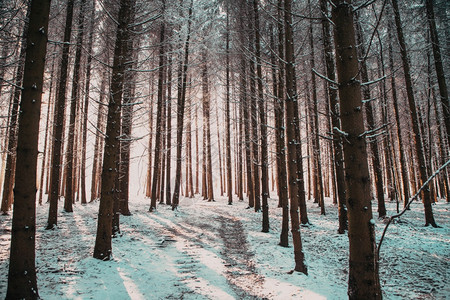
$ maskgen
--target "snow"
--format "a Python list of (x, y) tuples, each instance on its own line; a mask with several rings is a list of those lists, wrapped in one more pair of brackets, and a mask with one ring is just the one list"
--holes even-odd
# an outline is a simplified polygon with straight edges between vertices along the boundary
[[(48, 207), (44, 205), (37, 208), (37, 240), (36, 263), (39, 293), (42, 299), (283, 299), (347, 299), (348, 240), (346, 235), (337, 234), (337, 208), (327, 199), (327, 216), (321, 216), (317, 205), (308, 200), (308, 216), (312, 225), (300, 228), (309, 276), (299, 273), (287, 274), (294, 267), (292, 241), (289, 249), (278, 246), (281, 222), (281, 209), (277, 208), (277, 199), (269, 199), (271, 229), (269, 233), (261, 233), (261, 214), (247, 208), (246, 202), (235, 202), (229, 207), (226, 197), (217, 197), (216, 202), (206, 202), (198, 198), (182, 198), (178, 212), (160, 204), (156, 212), (148, 213), (149, 200), (142, 197), (131, 198), (130, 208), (132, 216), (121, 216), (121, 236), (113, 240), (113, 261), (100, 261), (92, 257), (97, 222), (98, 202), (74, 206), (74, 213), (60, 213), (58, 227), (54, 230), (45, 230)], [(448, 285), (450, 256), (449, 205), (439, 201), (433, 208), (437, 222), (442, 228), (424, 227), (423, 206), (418, 202), (412, 202), (410, 211), (390, 225), (381, 249), (380, 276), (384, 299), (446, 299), (450, 294), (450, 289)], [(0, 273), (0, 297), (4, 298), (6, 291), (10, 236), (11, 216), (0, 216)], [(376, 223), (377, 241), (384, 227), (383, 220), (372, 219), (370, 223)], [(395, 203), (388, 202), (389, 215), (395, 214)]]

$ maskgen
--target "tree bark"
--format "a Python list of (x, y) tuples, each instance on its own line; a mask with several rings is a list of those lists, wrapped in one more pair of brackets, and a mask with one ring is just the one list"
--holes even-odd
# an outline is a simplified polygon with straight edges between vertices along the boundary
[(12, 220), (10, 255), (6, 299), (39, 299), (36, 276), (35, 261), (36, 206), (36, 181), (38, 148), (39, 126), (41, 107), (41, 102), (43, 87), (48, 25), (50, 6), (50, 0), (33, 0), (30, 5), (29, 26), (26, 32), (26, 51), (20, 107), (18, 119), (19, 126), (17, 144), (17, 159), (14, 196), (14, 206)]
[(343, 0), (333, 0), (332, 19), (335, 25), (334, 35), (340, 104), (340, 111), (342, 126), (341, 132), (345, 135), (343, 148), (344, 154), (346, 178), (348, 193), (347, 203), (349, 226), (348, 231), (350, 247), (348, 293), (350, 299), (381, 299), (382, 295), (379, 281), (375, 234), (374, 230), (375, 224), (372, 216), (369, 173), (365, 138), (362, 134), (364, 133), (364, 123), (362, 110), (361, 87), (358, 76), (359, 70), (356, 48), (354, 18), (354, 11), (351, 2)]

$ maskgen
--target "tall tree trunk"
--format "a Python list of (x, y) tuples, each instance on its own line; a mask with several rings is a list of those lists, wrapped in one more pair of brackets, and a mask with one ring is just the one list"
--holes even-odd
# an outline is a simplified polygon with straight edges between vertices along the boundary
[(211, 136), (210, 113), (210, 99), (208, 73), (208, 63), (206, 51), (202, 52), (202, 61), (203, 65), (202, 74), (202, 91), (203, 95), (204, 115), (204, 119), (205, 137), (204, 135), (206, 146), (206, 167), (207, 171), (206, 175), (207, 183), (207, 197), (208, 201), (215, 201), (214, 198), (212, 170), (212, 163), (211, 140)]
[[(274, 110), (276, 126), (276, 141), (277, 171), (279, 202), (282, 208), (282, 226), (280, 236), (280, 241), (279, 245), (285, 247), (289, 246), (288, 238), (289, 226), (289, 209), (288, 188), (286, 164), (285, 120), (284, 115), (285, 90), (284, 87), (285, 78), (284, 65), (284, 38), (283, 13), (282, 0), (278, 0), (277, 17), (278, 15), (278, 64), (279, 68), (278, 77), (278, 82), (277, 90), (274, 91), (276, 94), (274, 106)], [(275, 67), (276, 63), (274, 60), (273, 64)]]
[(226, 105), (225, 109), (226, 135), (226, 168), (227, 184), (227, 188), (228, 204), (231, 205), (233, 201), (232, 192), (232, 173), (231, 150), (231, 143), (230, 120), (230, 66), (230, 34), (229, 9), (229, 3), (227, 6), (226, 32)]
[(167, 73), (167, 118), (166, 131), (167, 135), (166, 140), (167, 140), (166, 163), (166, 204), (171, 206), (171, 148), (172, 126), (171, 122), (172, 106), (172, 58), (171, 49), (169, 48), (168, 62)]
[(126, 59), (130, 57), (129, 53), (130, 49), (127, 45), (130, 34), (129, 25), (132, 19), (132, 12), (135, 4), (134, 0), (121, 0), (118, 18), (118, 26), (114, 52), (114, 56), (110, 94), (108, 109), (104, 154), (102, 171), (101, 194), (98, 218), (97, 232), (93, 256), (98, 259), (105, 260), (110, 260), (112, 256), (112, 252), (111, 237), (113, 233), (113, 223), (114, 205), (118, 205), (118, 199), (117, 182), (120, 158), (120, 137), (121, 121), (120, 117), (125, 75)]
[[(410, 194), (410, 190), (409, 183), (407, 161), (406, 154), (406, 150), (404, 147), (401, 127), (400, 118), (399, 104), (399, 100), (397, 96), (397, 89), (395, 80), (395, 76), (391, 76), (391, 84), (392, 98), (395, 118), (397, 126), (397, 142), (399, 146), (401, 174), (402, 180), (403, 193), (402, 194), (404, 207), (406, 206), (409, 200)], [(391, 33), (392, 29), (391, 22), (388, 22), (388, 37), (389, 41), (388, 45), (389, 61), (389, 67), (394, 75), (394, 63), (393, 50), (392, 43), (393, 41)]]
[(221, 190), (220, 195), (223, 196), (224, 192), (224, 188), (222, 170), (222, 154), (220, 140), (219, 122), (218, 105), (216, 105), (216, 126), (217, 130), (218, 148), (218, 152), (219, 168), (220, 192)]
[(153, 129), (153, 109), (154, 105), (153, 104), (153, 100), (154, 90), (152, 77), (150, 78), (149, 87), (150, 98), (149, 101), (149, 130), (148, 151), (148, 165), (147, 169), (146, 190), (146, 197), (151, 197), (152, 177), (152, 170), (153, 172), (152, 163), (152, 154), (153, 134), (154, 130)]
[(289, 193), (291, 201), (290, 213), (291, 221), (291, 230), (293, 241), (295, 266), (294, 270), (302, 273), (307, 274), (307, 267), (304, 260), (304, 256), (300, 231), (300, 222), (298, 209), (299, 205), (299, 192), (298, 171), (297, 149), (296, 144), (300, 141), (297, 141), (296, 131), (295, 127), (299, 125), (296, 121), (296, 116), (299, 112), (295, 108), (294, 104), (297, 100), (297, 93), (295, 87), (295, 74), (294, 69), (295, 63), (293, 37), (292, 21), (291, 0), (285, 0), (284, 5), (285, 48), (286, 100), (286, 124), (287, 146), (288, 173)]
[[(369, 147), (372, 154), (372, 160), (375, 178), (374, 177), (378, 207), (378, 217), (383, 219), (386, 215), (386, 211), (384, 194), (383, 183), (383, 174), (378, 147), (378, 142), (375, 136), (369, 142)], [(364, 44), (362, 29), (359, 23), (358, 15), (356, 13), (355, 17), (357, 40), (359, 46), (360, 68), (361, 80), (366, 83), (369, 82), (369, 78), (366, 61), (364, 55), (366, 54), (366, 50)], [(362, 87), (363, 97), (367, 121), (367, 131), (369, 135), (377, 133), (373, 131), (377, 128), (375, 120), (374, 112), (373, 112), (370, 87), (366, 85)], [(365, 138), (369, 138), (366, 135)]]
[[(409, 58), (408, 59), (405, 40), (403, 35), (403, 31), (401, 19), (398, 7), (397, 0), (392, 0), (398, 39), (400, 46), (400, 52), (402, 59), (407, 95), (410, 112), (412, 120), (413, 134), (412, 141), (415, 147), (415, 151), (418, 159), (419, 167), (419, 173), (421, 182), (425, 183), (427, 179), (426, 163), (418, 121), (418, 118), (412, 83)], [(428, 186), (423, 189), (423, 201), (425, 213), (425, 226), (430, 225), (434, 227), (438, 227), (434, 219), (431, 203), (431, 198), (430, 189)]]
[(188, 12), (188, 24), (186, 42), (185, 41), (184, 58), (182, 64), (182, 71), (180, 75), (180, 80), (178, 88), (179, 90), (177, 102), (177, 136), (176, 171), (175, 184), (174, 188), (174, 192), (172, 200), (172, 210), (177, 209), (179, 202), (179, 197), (181, 181), (182, 146), (183, 124), (185, 106), (187, 78), (187, 74), (189, 58), (189, 49), (191, 34), (192, 12), (193, 0), (191, 0)]
[(362, 104), (360, 82), (358, 78), (359, 67), (356, 50), (355, 31), (353, 16), (354, 10), (351, 1), (333, 0), (332, 20), (335, 25), (334, 38), (336, 53), (336, 59), (339, 88), (340, 107), (342, 130), (346, 140), (343, 145), (348, 193), (347, 203), (349, 226), (348, 232), (350, 245), (348, 295), (350, 299), (381, 299), (382, 295), (379, 281), (375, 234), (375, 223), (372, 218), (369, 173), (365, 138), (361, 135), (364, 131), (363, 113), (360, 108)]
[[(164, 95), (165, 95), (164, 87), (163, 83), (165, 78), (165, 62), (166, 64), (165, 55), (165, 22), (163, 21), (161, 25), (160, 32), (159, 59), (158, 84), (157, 112), (155, 139), (154, 161), (152, 181), (151, 196), (151, 203), (149, 211), (151, 212), (156, 209), (156, 203), (158, 195), (158, 181), (161, 180), (160, 175), (161, 151), (161, 136), (162, 116), (162, 112), (163, 106), (165, 99)], [(163, 8), (165, 5), (163, 1)]]
[(74, 0), (68, 0), (65, 29), (64, 34), (64, 40), (62, 52), (62, 56), (58, 78), (59, 82), (54, 113), (54, 125), (52, 138), (53, 138), (52, 160), (50, 197), (49, 214), (48, 216), (47, 229), (52, 229), (57, 225), (58, 203), (60, 192), (59, 193), (61, 171), (63, 143), (64, 122), (67, 82), (69, 58), (69, 53), (72, 25)]
[(253, 0), (253, 6), (255, 29), (255, 48), (257, 91), (257, 101), (259, 110), (260, 124), (261, 155), (261, 189), (262, 211), (262, 232), (269, 232), (269, 208), (268, 204), (269, 190), (268, 160), (267, 130), (267, 126), (265, 108), (262, 73), (261, 58), (260, 32), (258, 0)]
[(92, 67), (93, 41), (94, 32), (95, 8), (95, 1), (93, 1), (93, 5), (91, 8), (91, 27), (89, 31), (88, 43), (87, 47), (88, 53), (87, 62), (87, 66), (85, 84), (85, 94), (83, 115), (83, 123), (82, 127), (83, 133), (82, 140), (82, 144), (81, 171), (81, 203), (83, 204), (87, 203), (86, 190), (86, 157), (87, 135), (87, 127), (89, 107), (90, 87)]
[(36, 182), (39, 127), (44, 76), (50, 1), (33, 0), (30, 5), (29, 26), (26, 32), (26, 51), (20, 107), (18, 120), (19, 126), (17, 144), (17, 159), (14, 196), (14, 206), (12, 220), (10, 255), (6, 299), (39, 299), (36, 276), (35, 259), (36, 205)]
[[(344, 166), (343, 150), (342, 145), (342, 137), (339, 135), (333, 135), (333, 139), (334, 161), (336, 176), (336, 185), (338, 197), (338, 216), (339, 222), (338, 233), (344, 234), (348, 227), (346, 201), (346, 192)], [(332, 82), (336, 81), (335, 61), (333, 55), (333, 49), (329, 17), (329, 10), (327, 6), (327, 0), (320, 0), (320, 5), (323, 16), (322, 23), (323, 42), (324, 46), (327, 76)], [(336, 128), (341, 128), (340, 121), (340, 117), (338, 97), (338, 93), (336, 88), (328, 83), (329, 104), (331, 112), (331, 119), (333, 130)]]
[(246, 66), (247, 64), (243, 56), (241, 59), (241, 78), (240, 87), (241, 91), (240, 100), (242, 107), (243, 105), (242, 113), (243, 111), (244, 133), (245, 155), (246, 166), (247, 184), (247, 193), (249, 201), (249, 208), (253, 208), (255, 205), (254, 190), (252, 176), (253, 174), (252, 169), (250, 131), (250, 123), (249, 102), (247, 94), (247, 77)]
[(67, 176), (65, 190), (64, 208), (65, 212), (73, 212), (72, 204), (74, 201), (74, 178), (73, 176), (75, 172), (74, 158), (75, 136), (75, 129), (79, 97), (80, 70), (81, 66), (81, 54), (84, 32), (84, 20), (86, 0), (81, 0), (78, 18), (78, 28), (76, 40), (76, 49), (72, 84), (72, 88), (70, 100), (70, 113), (69, 124), (68, 139), (66, 157), (66, 170)]
[[(261, 209), (260, 186), (261, 184), (260, 180), (259, 163), (260, 162), (259, 158), (258, 127), (258, 97), (256, 89), (256, 79), (257, 75), (255, 71), (255, 66), (256, 62), (253, 56), (254, 56), (256, 51), (255, 46), (255, 37), (256, 27), (252, 27), (250, 33), (249, 41), (250, 43), (249, 47), (250, 51), (249, 68), (249, 84), (250, 92), (249, 97), (250, 107), (249, 111), (250, 119), (250, 123), (251, 131), (250, 129), (251, 139), (251, 161), (253, 166), (252, 171), (253, 186), (254, 196), (254, 206), (255, 212), (259, 212)], [(254, 10), (250, 15), (254, 16)]]
[[(319, 137), (320, 130), (319, 127), (318, 104), (317, 89), (316, 78), (311, 70), (312, 90), (312, 102), (313, 106), (311, 118), (312, 118), (311, 126), (312, 132), (312, 152), (314, 160), (315, 168), (315, 173), (313, 174), (315, 183), (314, 188), (314, 195), (315, 199), (318, 203), (321, 208), (321, 214), (325, 216), (324, 191), (322, 173), (322, 165), (320, 144)], [(309, 40), (311, 52), (310, 57), (310, 65), (312, 69), (315, 69), (315, 49), (314, 44), (313, 33), (312, 20), (310, 20), (309, 33)]]

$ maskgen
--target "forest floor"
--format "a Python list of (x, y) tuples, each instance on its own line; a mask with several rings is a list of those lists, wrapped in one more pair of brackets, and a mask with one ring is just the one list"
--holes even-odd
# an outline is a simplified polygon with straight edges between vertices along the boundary
[[(131, 199), (130, 208), (133, 216), (121, 217), (121, 236), (113, 240), (113, 260), (104, 262), (92, 258), (97, 223), (98, 201), (85, 205), (75, 204), (74, 213), (60, 213), (57, 230), (45, 230), (48, 206), (39, 206), (37, 210), (37, 239), (36, 262), (39, 293), (42, 299), (267, 299), (347, 299), (348, 236), (337, 234), (337, 207), (327, 202), (327, 216), (321, 216), (317, 205), (308, 200), (308, 214), (311, 226), (301, 228), (304, 249), (309, 276), (299, 273), (287, 274), (294, 266), (292, 247), (286, 248), (278, 246), (281, 221), (281, 210), (277, 208), (277, 200), (270, 199), (270, 233), (261, 233), (261, 214), (246, 208), (246, 202), (236, 202), (230, 207), (224, 197), (218, 197), (216, 202), (206, 202), (199, 198), (181, 200), (179, 210), (174, 212), (168, 206), (160, 205), (155, 213), (148, 212), (149, 200), (142, 198)], [(424, 227), (423, 206), (416, 201), (411, 208), (401, 219), (390, 226), (381, 250), (380, 277), (384, 299), (450, 299), (450, 294), (450, 205), (441, 201), (433, 206), (436, 221), (442, 228)], [(4, 298), (6, 292), (11, 220), (11, 216), (0, 216), (0, 298)], [(384, 227), (383, 220), (376, 220), (377, 241)], [(388, 203), (389, 214), (395, 213), (395, 203)]]

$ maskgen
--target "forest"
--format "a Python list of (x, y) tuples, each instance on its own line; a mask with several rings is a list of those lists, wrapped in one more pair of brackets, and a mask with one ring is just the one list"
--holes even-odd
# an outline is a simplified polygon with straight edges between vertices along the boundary
[(445, 299), (450, 296), (450, 185), (450, 102), (447, 85), (450, 75), (450, 2), (441, 0), (1, 0), (0, 7), (0, 298), (11, 299)]

